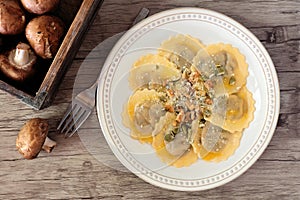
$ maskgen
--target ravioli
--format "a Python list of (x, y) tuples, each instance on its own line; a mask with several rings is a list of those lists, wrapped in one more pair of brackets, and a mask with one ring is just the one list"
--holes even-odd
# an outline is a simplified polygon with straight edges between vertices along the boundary
[(158, 156), (162, 161), (163, 162), (169, 165), (179, 168), (183, 167), (187, 167), (194, 163), (198, 160), (198, 156), (197, 155), (191, 148), (186, 151), (183, 155), (178, 156), (174, 156), (169, 153), (166, 149), (165, 147), (163, 148), (156, 151), (156, 152)]
[(182, 69), (184, 67), (190, 67), (193, 59), (199, 50), (203, 49), (205, 47), (199, 40), (188, 35), (184, 35), (180, 34), (170, 38), (169, 40), (165, 41), (162, 43), (158, 54), (167, 58), (168, 59), (177, 66), (178, 69)]
[(204, 118), (208, 121), (230, 132), (241, 131), (249, 126), (250, 122), (253, 120), (255, 108), (254, 106), (255, 102), (252, 95), (246, 87), (242, 87), (242, 88), (239, 92), (228, 95), (225, 95), (215, 98), (212, 107), (211, 116)]
[(201, 128), (199, 127), (196, 134), (195, 135), (193, 142), (191, 145), (192, 145), (194, 153), (198, 155), (199, 158), (201, 158), (202, 153), (200, 153), (204, 151), (202, 144), (201, 146), (201, 137), (203, 129), (204, 128)]
[[(131, 136), (135, 139), (139, 140), (142, 142), (152, 142), (152, 132), (156, 129), (156, 125), (160, 123), (161, 118), (167, 114), (164, 108), (164, 103), (160, 99), (160, 95), (157, 91), (153, 90), (143, 89), (145, 90), (138, 90), (129, 98), (128, 103), (125, 107), (123, 119), (123, 123), (131, 130)], [(155, 130), (158, 132), (160, 130)]]
[(168, 60), (167, 58), (157, 54), (148, 54), (139, 58), (133, 65), (134, 68), (149, 64), (163, 66), (172, 68), (176, 68), (176, 65)]
[(151, 84), (164, 85), (166, 81), (179, 79), (181, 75), (181, 73), (175, 68), (170, 67), (165, 65), (150, 63), (148, 64), (141, 65), (135, 67), (130, 70), (129, 79), (129, 84), (132, 90)]
[(224, 91), (220, 87), (225, 87), (225, 92), (230, 94), (238, 91), (242, 87), (246, 84), (248, 73), (248, 65), (246, 62), (245, 57), (241, 54), (239, 50), (231, 45), (227, 44), (220, 43), (216, 44), (209, 45), (204, 49), (198, 52), (193, 60), (193, 64), (200, 72), (204, 77), (204, 79), (209, 79), (213, 80), (217, 77), (222, 77), (223, 82), (219, 82), (218, 84), (214, 85), (216, 91)]
[(240, 140), (242, 135), (242, 132), (234, 132), (232, 133), (225, 130), (208, 122), (207, 122), (206, 126), (201, 130), (201, 133), (196, 135), (193, 145), (194, 152), (198, 155), (198, 157), (203, 159), (204, 160), (208, 161), (219, 162), (225, 160), (227, 160), (236, 150), (240, 144)]
[[(188, 166), (192, 164), (198, 159), (197, 155), (193, 150), (191, 145), (184, 142), (185, 141), (179, 141), (184, 143), (184, 147), (182, 148), (181, 148), (180, 152), (176, 152), (175, 154), (170, 152), (165, 141), (165, 136), (167, 131), (167, 127), (165, 127), (161, 132), (154, 137), (153, 138), (152, 146), (155, 149), (158, 156), (161, 160), (169, 165), (171, 165), (178, 168)], [(173, 118), (169, 118), (170, 121), (175, 119), (174, 115)]]
[(244, 57), (239, 50), (231, 45), (221, 43), (204, 46), (199, 40), (188, 35), (179, 34), (162, 42), (157, 54), (147, 54), (142, 56), (132, 65), (129, 76), (129, 85), (134, 92), (125, 105), (123, 115), (123, 124), (130, 129), (131, 137), (143, 143), (150, 143), (155, 150), (158, 157), (167, 164), (176, 167), (186, 167), (196, 162), (198, 158), (211, 162), (218, 162), (228, 159), (236, 150), (239, 146), (244, 129), (248, 127), (254, 116), (255, 102), (251, 94), (246, 87), (248, 72), (248, 66)]

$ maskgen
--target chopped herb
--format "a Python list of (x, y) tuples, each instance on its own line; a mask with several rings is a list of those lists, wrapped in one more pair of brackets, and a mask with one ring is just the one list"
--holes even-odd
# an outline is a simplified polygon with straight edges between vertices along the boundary
[(204, 82), (205, 81), (209, 79), (209, 77), (207, 75), (203, 74), (201, 76)]
[(190, 69), (186, 67), (185, 73), (186, 71), (187, 75), (190, 75), (191, 74), (191, 70)]
[(167, 97), (165, 96), (161, 96), (159, 97), (162, 102), (167, 102)]
[(210, 110), (206, 109), (204, 111), (204, 116), (206, 117), (210, 117), (212, 113), (211, 112)]
[(225, 70), (224, 66), (220, 65), (216, 65), (216, 74), (217, 76), (221, 76), (225, 74)]
[(229, 85), (232, 85), (230, 86), (235, 85), (236, 81), (235, 77), (233, 76), (231, 76), (229, 80)]
[(164, 140), (168, 142), (171, 142), (173, 139), (174, 141), (175, 135), (171, 133), (169, 133), (165, 135)]
[(199, 81), (204, 82), (204, 80), (201, 74), (200, 73)]
[(175, 127), (171, 132), (174, 136), (179, 132), (179, 127)]

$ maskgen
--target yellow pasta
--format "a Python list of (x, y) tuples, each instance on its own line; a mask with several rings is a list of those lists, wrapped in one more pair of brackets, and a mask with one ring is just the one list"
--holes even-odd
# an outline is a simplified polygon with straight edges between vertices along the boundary
[(189, 35), (184, 35), (180, 34), (170, 38), (169, 40), (164, 41), (159, 49), (159, 50), (158, 54), (164, 57), (165, 57), (175, 64), (180, 69), (187, 66), (190, 66), (194, 57), (197, 53), (197, 52), (205, 47), (198, 39), (194, 38)]
[(227, 160), (235, 151), (239, 145), (242, 134), (242, 132), (235, 132), (231, 133), (219, 127), (214, 125), (207, 122), (206, 126), (202, 129), (201, 128), (201, 133), (198, 133), (194, 140), (193, 147), (194, 151), (198, 156), (200, 158), (207, 161), (219, 162), (225, 160)]
[(228, 159), (236, 150), (239, 146), (244, 129), (248, 127), (254, 116), (255, 102), (252, 95), (246, 87), (248, 72), (248, 66), (244, 57), (239, 50), (231, 45), (222, 43), (205, 46), (197, 39), (191, 36), (179, 34), (162, 42), (157, 54), (149, 54), (142, 56), (134, 62), (129, 74), (129, 85), (134, 92), (124, 107), (123, 118), (123, 124), (130, 129), (131, 138), (138, 140), (142, 143), (148, 143), (152, 145), (161, 161), (171, 166), (178, 167), (187, 167), (201, 159), (210, 162), (218, 162)]
[[(208, 121), (230, 132), (241, 131), (249, 126), (250, 122), (253, 120), (255, 108), (254, 106), (255, 102), (252, 95), (245, 86), (241, 90), (236, 93), (230, 94), (229, 96), (219, 97), (224, 99), (219, 102), (215, 101), (217, 105), (213, 105), (212, 112), (211, 116), (204, 118)], [(220, 109), (223, 112), (216, 111)]]
[(159, 93), (153, 90), (144, 89), (142, 90), (138, 90), (130, 97), (126, 106), (125, 107), (123, 115), (123, 123), (131, 130), (131, 134), (132, 138), (139, 140), (142, 142), (146, 142), (151, 143), (152, 141), (152, 133), (155, 128), (155, 124), (159, 121), (161, 117), (165, 115), (165, 111), (163, 109), (160, 113), (151, 114), (151, 111), (159, 108), (163, 108), (163, 104), (160, 100)]
[[(238, 91), (242, 87), (247, 84), (246, 83), (248, 75), (248, 64), (246, 63), (245, 56), (241, 54), (239, 50), (231, 45), (227, 44), (220, 43), (216, 44), (209, 45), (204, 49), (198, 52), (193, 61), (193, 65), (202, 73), (206, 75), (206, 78), (214, 78), (219, 75), (223, 81), (214, 86), (216, 87), (224, 87), (226, 93), (230, 94)], [(220, 88), (215, 88), (215, 90), (220, 91)]]
[(148, 54), (139, 58), (133, 65), (134, 68), (149, 64), (156, 65), (164, 66), (172, 68), (176, 68), (176, 65), (168, 60), (168, 59), (164, 57), (157, 54)]

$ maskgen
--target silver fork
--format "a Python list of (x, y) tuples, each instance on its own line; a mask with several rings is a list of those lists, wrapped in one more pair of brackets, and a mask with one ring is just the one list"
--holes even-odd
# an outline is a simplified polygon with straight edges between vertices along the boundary
[[(95, 98), (96, 92), (98, 85), (98, 78), (95, 83), (89, 88), (81, 92), (73, 99), (60, 123), (57, 128), (60, 132), (65, 134), (65, 137), (70, 137), (74, 135), (81, 126), (87, 119), (92, 112), (95, 106)], [(142, 8), (137, 16), (134, 21), (133, 24), (134, 25), (148, 16), (149, 12), (150, 11), (146, 8)]]
[(98, 84), (97, 80), (90, 88), (86, 89), (75, 96), (68, 108), (67, 111), (61, 121), (57, 128), (60, 132), (65, 134), (65, 137), (69, 137), (73, 136), (80, 127), (86, 120), (89, 116), (93, 110), (95, 105), (95, 96)]

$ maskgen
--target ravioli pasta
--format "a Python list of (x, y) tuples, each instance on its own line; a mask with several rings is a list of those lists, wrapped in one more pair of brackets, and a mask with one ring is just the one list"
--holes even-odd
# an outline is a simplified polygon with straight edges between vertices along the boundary
[(188, 35), (182, 35), (180, 34), (173, 37), (172, 37), (168, 40), (164, 41), (159, 49), (158, 54), (168, 59), (177, 66), (178, 69), (182, 69), (183, 67), (190, 66), (194, 57), (197, 53), (200, 50), (204, 48), (204, 45), (198, 40)]
[(145, 90), (137, 90), (130, 98), (126, 107), (127, 111), (123, 117), (124, 121), (126, 121), (126, 126), (131, 129), (131, 136), (136, 139), (140, 140), (142, 142), (147, 142), (152, 143), (152, 134), (155, 130), (155, 126), (159, 126), (159, 123), (164, 123), (160, 121), (161, 117), (166, 114), (164, 107), (164, 102), (159, 99), (162, 94), (154, 90), (143, 89)]
[(254, 101), (252, 95), (246, 87), (242, 87), (238, 92), (228, 95), (224, 94), (223, 96), (216, 98), (212, 106), (212, 114), (204, 119), (211, 122), (219, 126), (228, 131), (234, 132), (237, 131), (241, 131), (245, 128), (248, 127), (249, 123), (253, 120), (254, 108)]
[[(245, 61), (245, 57), (241, 54), (237, 48), (232, 47), (232, 45), (228, 44), (218, 43), (220, 44), (215, 44), (209, 45), (202, 50), (197, 53), (193, 60), (193, 64), (198, 68), (201, 74), (205, 76), (206, 79), (213, 77), (217, 73), (223, 82), (222, 86), (225, 88), (226, 92), (230, 94), (239, 91), (241, 87), (243, 87), (246, 83), (246, 79), (248, 75), (247, 63)], [(220, 86), (219, 84), (215, 86)]]
[(123, 116), (123, 124), (130, 129), (131, 137), (143, 143), (149, 143), (155, 150), (159, 158), (164, 162), (175, 167), (186, 167), (196, 162), (198, 158), (210, 162), (219, 162), (229, 158), (239, 146), (244, 129), (248, 127), (253, 118), (255, 101), (246, 86), (246, 81), (248, 74), (248, 66), (244, 57), (239, 50), (231, 45), (222, 43), (205, 45), (193, 36), (178, 34), (163, 42), (157, 53), (144, 55), (134, 62), (130, 71), (129, 84), (133, 92), (124, 107)]
[(170, 65), (168, 60), (169, 63), (164, 63), (168, 65), (161, 64), (147, 63), (146, 63), (142, 65), (132, 68), (130, 72), (129, 82), (131, 89), (135, 90), (149, 84), (149, 83), (152, 84), (161, 85), (165, 82), (169, 80), (175, 80), (179, 78), (181, 74), (180, 75), (180, 71), (175, 68), (172, 68), (171, 63)]

